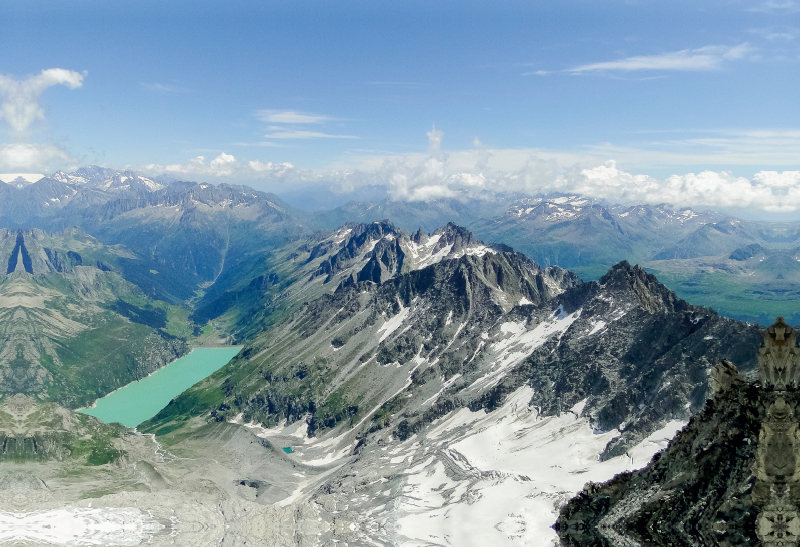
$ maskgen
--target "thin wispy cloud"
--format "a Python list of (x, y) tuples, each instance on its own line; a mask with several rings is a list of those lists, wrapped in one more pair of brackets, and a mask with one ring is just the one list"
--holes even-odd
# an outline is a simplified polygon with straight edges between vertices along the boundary
[(177, 85), (173, 84), (153, 83), (146, 83), (142, 82), (140, 85), (145, 88), (151, 91), (160, 92), (158, 93), (176, 94), (191, 93), (195, 91), (192, 89)]
[(276, 132), (264, 135), (265, 138), (278, 139), (301, 139), (322, 138), (345, 139), (357, 139), (361, 137), (349, 135), (336, 135), (313, 131), (299, 130), (282, 130)]
[(781, 2), (771, 1), (767, 1), (750, 8), (746, 11), (774, 14), (781, 14), (792, 13), (800, 11), (800, 4), (794, 1), (785, 1)]
[(335, 121), (336, 119), (328, 116), (299, 112), (292, 110), (260, 110), (256, 112), (256, 118), (262, 121), (270, 123), (295, 124), (319, 124), (331, 121)]
[(369, 81), (365, 83), (366, 85), (408, 89), (420, 89), (430, 87), (429, 84), (422, 83), (418, 82), (394, 81)]
[(258, 147), (281, 147), (282, 145), (275, 143), (267, 141), (262, 141), (260, 142), (254, 142), (250, 143), (246, 142), (236, 142), (230, 143), (231, 146), (235, 146)]
[[(743, 59), (756, 50), (747, 43), (734, 46), (708, 46), (696, 49), (688, 49), (655, 55), (647, 55), (633, 56), (617, 60), (586, 64), (559, 72), (575, 74), (621, 71), (626, 72), (649, 70), (674, 71), (708, 71), (719, 70), (724, 62)], [(541, 70), (527, 74), (545, 75), (551, 72)]]
[(787, 42), (792, 41), (800, 37), (800, 29), (795, 27), (781, 26), (775, 26), (771, 27), (749, 29), (749, 32), (757, 35), (764, 39), (772, 42), (783, 41)]

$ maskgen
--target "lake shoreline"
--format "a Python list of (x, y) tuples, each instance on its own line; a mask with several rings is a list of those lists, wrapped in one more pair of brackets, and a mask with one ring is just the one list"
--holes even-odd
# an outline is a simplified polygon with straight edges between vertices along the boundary
[[(90, 406), (75, 410), (86, 415), (91, 415), (106, 423), (117, 422), (132, 428), (155, 415), (176, 396), (208, 377), (231, 361), (241, 350), (243, 346), (202, 346), (192, 347), (189, 352), (142, 378), (131, 382), (98, 399)], [(136, 416), (142, 415), (145, 408), (153, 409), (160, 401), (164, 401), (162, 406), (158, 407), (153, 414), (131, 426), (117, 419), (120, 415), (118, 404), (132, 405), (136, 403), (127, 392), (136, 389), (142, 392), (138, 396), (143, 399), (130, 413)], [(210, 362), (204, 360), (211, 357), (208, 352), (215, 352), (230, 349), (222, 358), (212, 358)], [(153, 383), (155, 378), (159, 378), (167, 373), (164, 381), (169, 383), (162, 386)], [(171, 386), (186, 386), (177, 393)], [(202, 376), (196, 373), (201, 369)], [(205, 356), (198, 356), (201, 351)], [(175, 364), (180, 364), (176, 370)]]

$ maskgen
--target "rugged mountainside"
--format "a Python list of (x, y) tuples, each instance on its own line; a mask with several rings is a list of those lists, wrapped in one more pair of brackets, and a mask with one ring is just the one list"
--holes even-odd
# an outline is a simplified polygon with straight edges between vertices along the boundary
[(717, 316), (713, 311), (688, 305), (639, 268), (621, 262), (598, 282), (582, 283), (559, 268), (540, 269), (521, 254), (508, 252), (461, 256), (377, 283), (367, 281), (340, 283), (335, 291), (309, 302), (247, 344), (239, 358), (166, 408), (148, 427), (154, 431), (187, 413), (227, 420), (239, 415), (266, 425), (310, 419), (310, 432), (347, 422), (394, 428), (398, 438), (404, 438), (437, 417), (459, 407), (494, 409), (502, 404), (508, 394), (527, 384), (536, 391), (531, 402), (545, 415), (558, 414), (580, 403), (597, 430), (621, 430), (603, 457), (617, 456), (671, 419), (685, 419), (704, 404), (710, 364), (720, 358), (738, 359), (746, 370), (755, 366), (751, 356), (757, 343), (757, 329)]
[[(794, 255), (800, 246), (799, 223), (748, 222), (713, 213), (658, 206), (620, 206), (576, 195), (556, 194), (530, 197), (522, 194), (475, 196), (464, 195), (427, 201), (409, 202), (384, 198), (385, 188), (368, 188), (365, 197), (373, 196), (375, 201), (353, 202), (329, 211), (304, 212), (293, 208), (275, 196), (242, 186), (201, 184), (89, 166), (72, 173), (59, 172), (31, 184), (23, 179), (0, 185), (0, 225), (56, 231), (77, 225), (107, 245), (125, 244), (138, 260), (122, 261), (126, 278), (141, 287), (148, 295), (176, 304), (202, 296), (202, 291), (215, 284), (217, 293), (229, 292), (238, 283), (237, 272), (262, 268), (256, 264), (262, 256), (320, 228), (332, 230), (350, 221), (372, 222), (388, 218), (402, 229), (431, 231), (451, 221), (471, 229), (481, 240), (507, 243), (542, 266), (557, 264), (587, 279), (596, 279), (621, 259), (644, 266), (682, 297), (742, 320), (767, 322), (777, 313), (794, 322), (800, 319), (785, 301), (800, 291), (800, 275)], [(754, 248), (765, 254), (753, 259)], [(731, 259), (749, 254), (749, 260)]]
[[(138, 431), (110, 430), (50, 403), (34, 404), (30, 413), (0, 411), (6, 458), (50, 462), (34, 471), (43, 477), (0, 478), (0, 509), (22, 500), (25, 510), (60, 507), (68, 500), (90, 498), (97, 509), (132, 508), (152, 527), (129, 541), (194, 545), (264, 543), (307, 545), (509, 545), (551, 541), (558, 508), (585, 485), (642, 467), (696, 412), (704, 412), (712, 365), (722, 359), (734, 360), (745, 373), (754, 370), (759, 329), (682, 301), (642, 268), (622, 261), (588, 284), (560, 266), (543, 266), (503, 244), (485, 244), (456, 224), (410, 233), (387, 221), (350, 223), (330, 232), (313, 232), (311, 222), (271, 196), (242, 187), (170, 181), (94, 168), (29, 184), (8, 185), (10, 216), (21, 214), (21, 196), (53, 190), (49, 203), (24, 212), (49, 230), (73, 224), (81, 228), (50, 234), (35, 229), (0, 232), (0, 310), (5, 340), (0, 358), (4, 386), (73, 408), (159, 366), (183, 351), (193, 323), (226, 333), (246, 347), (231, 363), (178, 397)], [(637, 249), (634, 235), (652, 230), (647, 246), (708, 224), (714, 218), (656, 208), (618, 209), (567, 195), (512, 205), (531, 231), (519, 231), (518, 241), (556, 242), (580, 235), (588, 249), (613, 233), (617, 247)], [(757, 242), (731, 249), (731, 262), (760, 261), (773, 247)], [(98, 469), (84, 470), (95, 451), (111, 460)], [(430, 219), (456, 204), (433, 203)], [(96, 434), (103, 442), (84, 446)]]
[(134, 285), (126, 281), (118, 272), (119, 263), (131, 255), (122, 249), (105, 246), (77, 229), (52, 235), (41, 231), (0, 230), (0, 344), (0, 393), (7, 396), (19, 393), (54, 401), (72, 408), (83, 406), (106, 394), (163, 366), (189, 350), (184, 339), (187, 334), (186, 312), (163, 303), (150, 300)]
[[(623, 206), (577, 195), (555, 194), (532, 197), (521, 194), (505, 194), (484, 199), (464, 196), (423, 202), (381, 201), (349, 204), (330, 211), (315, 211), (314, 218), (330, 229), (352, 220), (371, 221), (388, 218), (403, 229), (415, 230), (419, 227), (429, 231), (447, 222), (454, 222), (470, 229), (481, 239), (506, 243), (542, 265), (557, 265), (570, 269), (587, 278), (597, 278), (623, 257), (633, 262), (653, 259), (659, 252), (666, 252), (699, 229), (725, 219), (724, 215), (709, 212), (699, 213), (688, 209), (674, 210), (666, 206)], [(696, 245), (686, 243), (690, 253), (702, 252)]]
[(779, 546), (796, 545), (800, 539), (798, 480), (798, 429), (797, 410), (800, 403), (797, 335), (779, 317), (777, 322), (764, 333), (764, 345), (759, 350), (759, 380), (745, 378), (730, 361), (721, 361), (714, 371), (715, 396), (670, 443), (666, 450), (656, 455), (645, 469), (621, 474), (605, 484), (588, 483), (581, 492), (562, 509), (557, 525), (563, 545), (704, 545), (750, 545)]
[[(441, 256), (437, 262), (404, 273), (401, 259), (386, 251), (423, 236), (397, 236), (389, 224), (352, 225), (296, 254), (294, 280), (274, 294), (276, 301), (293, 302), (287, 314), (273, 314), (233, 362), (181, 395), (139, 430), (156, 433), (160, 442), (178, 451), (213, 423), (240, 423), (274, 447), (285, 447), (287, 461), (297, 462), (299, 483), (291, 498), (309, 500), (330, 510), (359, 514), (355, 544), (445, 544), (442, 534), (464, 545), (475, 543), (468, 530), (448, 525), (448, 515), (460, 523), (473, 522), (484, 540), (509, 545), (521, 538), (552, 538), (553, 511), (588, 480), (607, 480), (615, 473), (641, 466), (705, 403), (711, 366), (721, 358), (737, 360), (744, 370), (754, 370), (759, 328), (717, 316), (713, 311), (685, 303), (640, 268), (621, 262), (597, 282), (583, 283), (559, 267), (542, 268), (514, 251), (479, 246), (464, 230), (448, 225), (439, 236), (473, 244), (472, 250), (447, 259), (441, 251), (423, 256)], [(387, 279), (378, 282), (358, 277), (385, 254)], [(267, 484), (262, 495), (276, 495), (277, 490)], [(324, 477), (311, 473), (310, 469), (327, 469)]]
[(482, 240), (505, 242), (543, 266), (555, 264), (573, 271), (585, 279), (596, 279), (621, 259), (642, 265), (685, 299), (714, 308), (729, 316), (766, 325), (777, 315), (783, 315), (791, 322), (800, 321), (800, 317), (788, 302), (795, 300), (800, 288), (800, 273), (795, 255), (800, 247), (800, 223), (745, 221), (717, 213), (648, 205), (624, 206), (571, 194), (529, 196), (508, 194), (494, 201), (463, 196), (426, 202), (393, 202), (389, 200), (349, 204), (330, 211), (314, 212), (317, 221), (332, 228), (331, 221), (343, 223), (348, 217), (369, 220), (389, 217), (399, 226), (414, 231), (419, 225), (430, 231), (432, 224), (454, 221), (470, 229)]
[(313, 231), (303, 222), (304, 215), (283, 203), (276, 196), (242, 186), (202, 184), (178, 181), (157, 181), (128, 171), (120, 172), (97, 167), (88, 167), (69, 174), (60, 172), (33, 183), (18, 186), (3, 183), (0, 188), (0, 221), (6, 227), (37, 228), (52, 232), (75, 227), (80, 228), (106, 245), (124, 245), (131, 255), (120, 260), (119, 267), (126, 277), (152, 297), (178, 304), (195, 296), (197, 291), (215, 282), (227, 267)]
[(324, 232), (296, 240), (249, 260), (242, 260), (222, 274), (217, 283), (209, 288), (195, 307), (194, 319), (199, 323), (211, 320), (224, 325), (240, 340), (253, 335), (299, 305), (334, 291), (337, 287), (367, 280), (378, 282), (447, 259), (456, 258), (466, 254), (481, 255), (509, 249), (501, 244), (488, 246), (477, 240), (466, 230), (453, 224), (442, 227), (429, 234), (420, 231), (410, 234), (397, 228), (387, 220), (365, 224), (349, 223), (332, 233)]

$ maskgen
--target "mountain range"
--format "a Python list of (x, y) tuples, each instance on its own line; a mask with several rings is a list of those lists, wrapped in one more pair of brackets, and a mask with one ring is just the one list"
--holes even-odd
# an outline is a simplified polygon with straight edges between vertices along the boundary
[[(560, 508), (590, 480), (598, 483), (645, 466), (692, 417), (707, 411), (714, 365), (733, 361), (744, 376), (755, 372), (762, 328), (735, 318), (761, 316), (791, 304), (797, 231), (792, 224), (751, 223), (714, 213), (655, 206), (621, 206), (571, 195), (502, 196), (492, 203), (464, 196), (422, 203), (381, 200), (373, 206), (351, 203), (330, 211), (304, 212), (267, 193), (240, 186), (187, 182), (90, 167), (29, 182), (21, 178), (0, 188), (0, 265), (0, 312), (5, 336), (0, 342), (2, 456), (22, 466), (22, 475), (0, 480), (8, 510), (58, 506), (72, 499), (91, 499), (96, 507), (136, 507), (149, 513), (140, 540), (191, 545), (277, 541), (293, 545), (414, 545), (550, 543)], [(231, 362), (174, 399), (154, 417), (133, 429), (103, 424), (73, 411), (165, 365), (194, 346), (233, 343), (243, 348)], [(662, 276), (684, 290), (738, 304), (739, 316), (686, 301), (659, 281)]]
[[(277, 196), (241, 186), (202, 184), (90, 166), (71, 173), (59, 172), (33, 183), (21, 178), (0, 185), (0, 224), (12, 228), (38, 228), (51, 232), (78, 226), (105, 244), (133, 246), (140, 262), (127, 262), (128, 275), (151, 296), (176, 303), (191, 298), (197, 288), (225, 274), (223, 255), (238, 256), (258, 249), (262, 254), (283, 242), (321, 230), (334, 230), (348, 222), (372, 222), (387, 219), (411, 233), (421, 229), (429, 233), (451, 221), (469, 229), (481, 240), (507, 244), (544, 266), (555, 265), (570, 269), (584, 279), (597, 279), (623, 258), (655, 274), (680, 296), (741, 320), (769, 324), (776, 314), (785, 316), (790, 323), (800, 321), (791, 303), (798, 293), (797, 257), (800, 246), (800, 222), (753, 222), (714, 212), (649, 205), (624, 206), (577, 195), (557, 194), (532, 196), (516, 193), (464, 195), (416, 202), (389, 199), (387, 189), (375, 186), (359, 194), (373, 201), (352, 201), (331, 209), (320, 209), (320, 203), (300, 200), (298, 192), (285, 194), (289, 200), (314, 211), (296, 209)], [(240, 246), (240, 233), (256, 239)], [(158, 279), (149, 274), (150, 270), (165, 271)], [(329, 193), (335, 204), (346, 198)], [(250, 235), (250, 226), (260, 227)]]

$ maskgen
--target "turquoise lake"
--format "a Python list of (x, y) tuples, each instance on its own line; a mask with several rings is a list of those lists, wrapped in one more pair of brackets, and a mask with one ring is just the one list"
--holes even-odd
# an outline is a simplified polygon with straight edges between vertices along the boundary
[(223, 348), (195, 348), (189, 354), (180, 358), (138, 382), (134, 382), (98, 400), (94, 408), (81, 409), (79, 412), (94, 416), (106, 423), (117, 422), (131, 428), (153, 417), (175, 397), (196, 383), (210, 375), (225, 365), (240, 351), (241, 347), (225, 347)]

